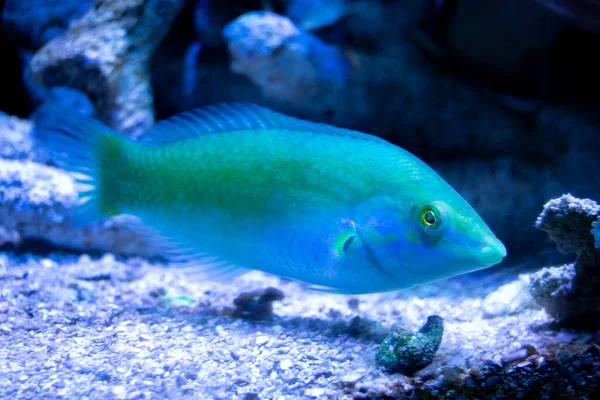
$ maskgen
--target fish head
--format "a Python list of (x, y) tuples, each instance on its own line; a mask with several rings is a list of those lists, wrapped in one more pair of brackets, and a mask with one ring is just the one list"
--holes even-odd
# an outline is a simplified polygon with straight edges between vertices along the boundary
[(379, 196), (365, 208), (371, 211), (364, 224), (360, 225), (361, 236), (377, 267), (385, 271), (396, 279), (400, 287), (409, 287), (450, 277), (486, 268), (501, 262), (507, 253), (504, 245), (495, 235), (474, 209), (457, 193), (453, 189), (446, 185), (443, 190), (419, 190), (399, 195)]

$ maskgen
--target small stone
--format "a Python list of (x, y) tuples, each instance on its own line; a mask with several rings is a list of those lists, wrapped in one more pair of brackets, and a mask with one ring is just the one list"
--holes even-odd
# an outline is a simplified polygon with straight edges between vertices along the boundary
[(321, 388), (313, 388), (309, 389), (306, 389), (304, 393), (306, 395), (304, 396), (315, 397), (317, 398), (324, 395), (326, 390), (327, 389)]
[(257, 336), (255, 340), (256, 345), (261, 346), (267, 343), (269, 340), (268, 336), (260, 335), (262, 336)]
[(292, 360), (286, 358), (286, 359), (281, 360), (280, 364), (280, 368), (285, 371), (286, 370), (290, 369), (293, 365), (293, 364)]
[(340, 380), (340, 382), (345, 385), (353, 386), (354, 385), (364, 377), (364, 373), (360, 372), (354, 372), (343, 376)]
[(0, 325), (0, 333), (7, 335), (11, 333), (12, 331), (12, 330), (9, 326), (5, 325)]
[(223, 327), (219, 325), (218, 324), (215, 328), (215, 333), (216, 331), (217, 336), (222, 337), (228, 336), (227, 335), (227, 333)]
[(351, 310), (355, 311), (359, 309), (360, 302), (358, 298), (352, 298), (348, 300), (348, 306)]
[(112, 389), (113, 394), (116, 398), (121, 399), (125, 399), (126, 397), (126, 387), (124, 386), (114, 386)]
[(501, 357), (501, 361), (503, 364), (507, 364), (524, 360), (529, 356), (537, 354), (537, 351), (534, 346), (527, 344), (521, 348), (517, 351), (507, 355)]

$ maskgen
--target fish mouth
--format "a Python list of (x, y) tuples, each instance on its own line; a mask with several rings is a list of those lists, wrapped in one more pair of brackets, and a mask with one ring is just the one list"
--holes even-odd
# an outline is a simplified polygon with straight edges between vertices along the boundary
[(478, 259), (482, 264), (490, 266), (500, 263), (507, 255), (507, 251), (503, 243), (500, 240), (496, 239), (482, 247), (478, 255)]

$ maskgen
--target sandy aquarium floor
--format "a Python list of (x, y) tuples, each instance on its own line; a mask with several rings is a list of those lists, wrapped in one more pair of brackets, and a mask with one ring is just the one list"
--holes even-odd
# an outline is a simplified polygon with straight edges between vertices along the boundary
[[(0, 253), (0, 399), (165, 399), (245, 399), (386, 398), (402, 391), (407, 397), (416, 388), (440, 379), (440, 374), (453, 368), (463, 375), (473, 365), (489, 360), (499, 364), (503, 356), (513, 354), (527, 344), (533, 345), (539, 354), (571, 345), (581, 339), (576, 335), (549, 329), (551, 320), (543, 310), (531, 305), (512, 315), (504, 313), (492, 318), (484, 317), (482, 301), (490, 287), (454, 280), (402, 292), (379, 295), (349, 296), (322, 294), (304, 291), (298, 284), (254, 272), (226, 283), (196, 282), (179, 271), (136, 259), (120, 262), (110, 255), (93, 260), (88, 256), (16, 256)], [(378, 344), (375, 332), (388, 332), (392, 325), (416, 331), (432, 313), (442, 316), (445, 322), (443, 341), (433, 363), (411, 378), (383, 371), (376, 365), (374, 357)], [(241, 292), (270, 287), (282, 289), (286, 298), (274, 304), (275, 317), (270, 322), (254, 322), (229, 316), (234, 300)], [(352, 318), (375, 322), (374, 331), (361, 333), (350, 328)]]

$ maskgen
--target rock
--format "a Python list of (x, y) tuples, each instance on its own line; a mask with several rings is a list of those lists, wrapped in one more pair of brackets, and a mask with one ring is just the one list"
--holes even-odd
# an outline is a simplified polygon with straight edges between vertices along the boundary
[[(45, 164), (51, 161), (49, 151), (40, 146), (36, 146), (35, 139), (35, 122), (7, 115), (0, 112), (0, 158), (15, 160), (30, 160)], [(65, 101), (73, 100), (75, 96), (79, 95), (84, 96), (79, 92), (69, 88), (54, 88), (49, 91), (50, 95), (48, 101), (41, 108), (51, 107), (54, 103), (67, 104), (70, 110), (77, 110), (82, 113), (89, 115), (93, 115), (93, 107), (90, 103), (84, 104), (86, 101), (81, 98), (81, 104), (65, 103)]]
[(291, 359), (287, 359), (287, 358), (280, 361), (280, 368), (285, 371), (289, 369), (293, 366), (293, 362)]
[(262, 336), (257, 336), (255, 340), (256, 345), (259, 346), (265, 345), (269, 340), (269, 338), (268, 336), (260, 335)]
[(559, 251), (563, 253), (575, 253), (577, 258), (574, 264), (551, 268), (542, 270), (532, 276), (530, 290), (534, 298), (553, 317), (561, 322), (582, 324), (592, 327), (600, 327), (600, 278), (597, 272), (600, 267), (600, 250), (595, 247), (595, 240), (592, 230), (594, 225), (600, 218), (600, 205), (589, 199), (579, 199), (567, 194), (557, 199), (549, 201), (536, 221), (536, 227), (548, 233), (549, 237), (555, 242)]
[(579, 199), (569, 194), (566, 194), (557, 199), (550, 200), (544, 207), (536, 222), (536, 227), (546, 232), (551, 240), (555, 242), (558, 250), (563, 253), (573, 253), (584, 256), (587, 261), (594, 261), (594, 238), (591, 232), (592, 226), (600, 217), (600, 206), (595, 202), (589, 199)]
[(521, 275), (518, 280), (512, 282), (501, 286), (495, 291), (486, 296), (482, 304), (484, 318), (492, 318), (517, 313), (527, 308), (536, 305), (529, 291), (529, 277), (526, 275)]
[(550, 267), (544, 268), (532, 275), (529, 289), (532, 296), (539, 305), (546, 309), (547, 312), (559, 321), (567, 319), (571, 313), (571, 306), (568, 300), (568, 287), (575, 275), (575, 271), (574, 264), (566, 264), (562, 266)]
[(438, 379), (439, 384), (445, 386), (449, 386), (458, 385), (464, 381), (467, 376), (466, 372), (463, 367), (455, 366), (444, 366), (439, 369), (440, 375)]
[(417, 333), (406, 331), (391, 334), (383, 341), (376, 354), (376, 361), (386, 369), (391, 372), (399, 372), (407, 375), (411, 375), (430, 364), (441, 343), (443, 332), (443, 319), (438, 316), (429, 316), (427, 321)]
[(259, 87), (265, 97), (287, 103), (296, 103), (308, 108), (317, 107), (321, 110), (335, 108), (341, 92), (345, 85), (351, 67), (350, 63), (341, 50), (324, 42), (316, 36), (298, 28), (287, 18), (271, 12), (252, 12), (243, 15), (227, 25), (223, 31), (223, 37), (227, 43), (231, 58), (231, 70), (246, 76)]
[(70, 226), (70, 221), (77, 196), (72, 178), (60, 170), (30, 161), (21, 161), (0, 159), (0, 227), (13, 234), (12, 239), (43, 239), (55, 245), (81, 251), (93, 250), (124, 255), (139, 255), (143, 257), (152, 257), (158, 255), (152, 247), (118, 219), (112, 219), (95, 223), (85, 228), (77, 230)]
[(33, 125), (30, 121), (0, 113), (0, 158), (19, 160), (31, 159), (33, 152), (33, 142), (31, 136)]
[(538, 354), (538, 353), (534, 346), (526, 344), (519, 349), (515, 352), (502, 356), (501, 361), (504, 364), (508, 364), (518, 362), (524, 360), (528, 357)]
[(322, 398), (328, 391), (327, 389), (323, 388), (309, 388), (304, 391), (305, 396), (309, 397), (310, 398)]
[(33, 79), (46, 87), (67, 86), (80, 90), (88, 96), (94, 104), (101, 120), (116, 130), (128, 133), (135, 138), (154, 124), (153, 96), (149, 81), (149, 66), (154, 50), (164, 37), (183, 4), (182, 0), (96, 0), (90, 10), (73, 24), (66, 33), (53, 39), (37, 52), (29, 64), (29, 73)]

